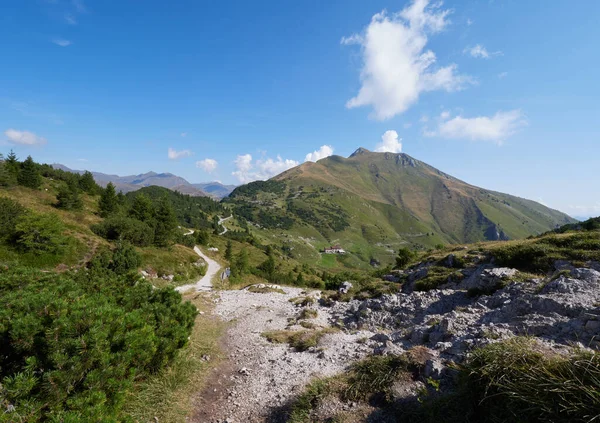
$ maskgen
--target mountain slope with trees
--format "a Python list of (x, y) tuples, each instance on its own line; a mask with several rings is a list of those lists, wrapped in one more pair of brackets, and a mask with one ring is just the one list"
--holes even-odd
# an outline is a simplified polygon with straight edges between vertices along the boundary
[(331, 156), (314, 163), (308, 162), (285, 172), (267, 181), (258, 181), (236, 188), (226, 201), (234, 205), (236, 214), (253, 223), (257, 228), (278, 232), (284, 231), (314, 240), (316, 245), (322, 247), (335, 242), (365, 261), (390, 249), (394, 250), (402, 246), (419, 249), (432, 247), (441, 244), (474, 242), (488, 240), (517, 239), (542, 233), (561, 225), (576, 222), (571, 217), (533, 201), (480, 188), (461, 181), (405, 154), (376, 153), (360, 148), (350, 157)]

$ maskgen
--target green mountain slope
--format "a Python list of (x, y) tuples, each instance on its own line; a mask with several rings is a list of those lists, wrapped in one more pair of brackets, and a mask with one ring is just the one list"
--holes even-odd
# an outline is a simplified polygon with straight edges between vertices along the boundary
[(529, 200), (476, 187), (459, 180), (405, 154), (374, 153), (361, 148), (348, 158), (332, 156), (315, 163), (309, 162), (285, 172), (266, 182), (255, 182), (235, 189), (227, 201), (236, 205), (236, 212), (263, 230), (284, 230), (292, 234), (313, 239), (319, 247), (335, 241), (364, 260), (403, 245), (426, 248), (441, 243), (463, 243), (490, 240), (523, 238), (550, 230), (560, 225), (575, 222), (569, 216)]

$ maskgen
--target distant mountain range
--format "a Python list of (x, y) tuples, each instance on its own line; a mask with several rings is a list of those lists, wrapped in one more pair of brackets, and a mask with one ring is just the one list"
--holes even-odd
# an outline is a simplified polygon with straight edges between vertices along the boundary
[[(105, 186), (111, 181), (117, 189), (125, 193), (135, 191), (147, 186), (159, 186), (193, 196), (211, 196), (219, 199), (228, 196), (236, 186), (234, 185), (225, 185), (218, 182), (196, 183), (192, 184), (185, 179), (176, 175), (169, 173), (164, 173), (148, 172), (143, 174), (124, 176), (114, 175), (91, 171), (94, 178), (99, 185)], [(74, 170), (60, 164), (52, 164), (54, 168), (81, 174), (86, 170)]]

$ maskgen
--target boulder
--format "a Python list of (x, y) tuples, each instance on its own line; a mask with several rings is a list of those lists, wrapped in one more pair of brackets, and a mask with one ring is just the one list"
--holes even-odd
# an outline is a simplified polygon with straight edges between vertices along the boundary
[(469, 277), (460, 284), (460, 288), (469, 290), (473, 290), (485, 292), (492, 292), (497, 289), (505, 282), (513, 277), (518, 273), (517, 269), (502, 267), (497, 267), (491, 268), (482, 266)]
[(346, 281), (342, 283), (339, 289), (339, 292), (343, 294), (347, 294), (352, 287), (353, 287), (352, 283)]

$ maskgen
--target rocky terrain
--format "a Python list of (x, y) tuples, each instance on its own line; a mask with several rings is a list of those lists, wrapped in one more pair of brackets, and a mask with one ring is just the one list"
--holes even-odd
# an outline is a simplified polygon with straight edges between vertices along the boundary
[[(575, 267), (567, 263), (557, 262), (555, 273), (544, 279), (526, 279), (518, 282), (519, 270), (497, 267), (487, 264), (461, 271), (467, 276), (461, 283), (450, 283), (426, 292), (413, 291), (411, 283), (405, 285), (403, 292), (374, 299), (335, 304), (332, 308), (334, 318), (343, 320), (346, 330), (383, 328), (386, 334), (377, 336), (379, 344), (373, 351), (377, 354), (401, 353), (417, 345), (424, 345), (430, 348), (438, 358), (430, 363), (434, 376), (438, 376), (448, 362), (461, 362), (468, 351), (478, 346), (520, 335), (536, 337), (540, 342), (556, 350), (569, 346), (598, 349), (600, 330), (600, 266), (596, 263), (589, 263), (589, 267)], [(415, 281), (427, 273), (425, 265), (409, 272), (409, 280)], [(490, 295), (476, 295), (485, 291)]]
[[(351, 364), (371, 355), (398, 355), (422, 345), (428, 353), (423, 376), (435, 380), (443, 380), (447, 375), (448, 364), (462, 361), (473, 348), (520, 335), (533, 336), (548, 349), (560, 353), (571, 347), (597, 350), (600, 331), (600, 265), (594, 261), (578, 267), (557, 261), (554, 273), (545, 278), (528, 278), (515, 269), (494, 266), (490, 263), (462, 269), (464, 278), (425, 292), (415, 291), (415, 283), (428, 274), (428, 264), (417, 266), (401, 275), (407, 280), (398, 293), (371, 299), (332, 302), (322, 298), (319, 291), (303, 291), (298, 288), (263, 286), (256, 292), (249, 290), (221, 291), (215, 298), (217, 315), (232, 324), (225, 341), (225, 347), (229, 357), (228, 363), (216, 371), (209, 386), (198, 401), (195, 422), (240, 422), (285, 421), (287, 406), (312, 380), (341, 373), (347, 370)], [(263, 335), (270, 331), (302, 331), (307, 327), (315, 331), (328, 327), (339, 329), (322, 336), (317, 345), (301, 351), (284, 343), (271, 343)], [(316, 318), (304, 320), (300, 318), (304, 309), (315, 310)], [(420, 386), (415, 385), (402, 395), (415, 396)], [(333, 408), (348, 409), (352, 404), (338, 403)], [(314, 299), (301, 305), (293, 304), (306, 297)], [(340, 290), (351, 290), (351, 284), (344, 284)], [(310, 326), (301, 323), (310, 321)]]
[[(216, 305), (215, 314), (232, 324), (223, 345), (228, 355), (228, 363), (217, 370), (207, 389), (199, 396), (196, 416), (191, 420), (198, 423), (215, 422), (252, 422), (277, 421), (284, 416), (283, 409), (288, 401), (301, 392), (305, 385), (315, 378), (329, 376), (342, 372), (348, 364), (371, 354), (372, 348), (359, 340), (368, 339), (376, 334), (370, 331), (338, 331), (326, 335), (320, 340), (318, 348), (310, 348), (305, 351), (298, 351), (285, 344), (270, 343), (262, 334), (268, 331), (285, 330), (303, 330), (298, 318), (303, 309), (317, 310), (316, 318), (304, 319), (319, 328), (329, 327), (334, 317), (329, 308), (317, 305), (320, 292), (314, 291), (308, 292), (298, 288), (277, 287), (281, 292), (254, 293), (247, 290), (221, 291), (215, 299)], [(294, 305), (290, 300), (307, 297), (314, 298), (315, 303), (307, 306)]]

